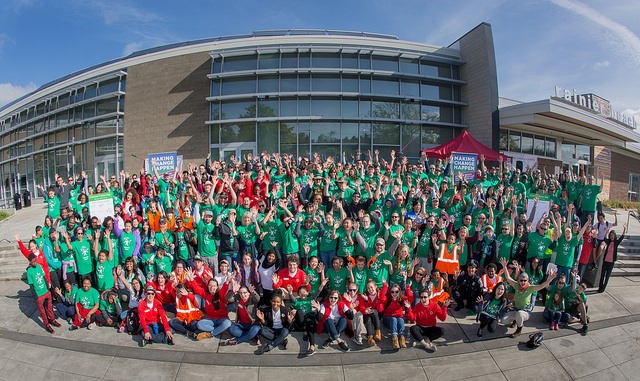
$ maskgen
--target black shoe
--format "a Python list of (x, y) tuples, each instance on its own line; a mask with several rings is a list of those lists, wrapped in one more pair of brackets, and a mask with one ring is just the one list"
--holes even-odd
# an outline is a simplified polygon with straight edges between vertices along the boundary
[(198, 339), (197, 338), (197, 336), (196, 332), (191, 331), (187, 331), (186, 336), (191, 339), (194, 340)]
[(50, 324), (54, 326), (55, 327), (61, 327), (61, 324), (56, 321), (57, 320), (53, 320), (49, 322), (51, 323)]
[(342, 341), (338, 343), (339, 347), (344, 351), (347, 352), (349, 351), (349, 347), (346, 342)]
[(321, 348), (328, 348), (331, 344), (333, 340), (330, 338), (329, 338), (322, 344)]
[(171, 346), (175, 345), (174, 342), (175, 341), (171, 338), (167, 338), (167, 344)]
[(284, 351), (285, 349), (286, 351), (288, 343), (288, 339), (284, 339), (280, 345)]
[(521, 333), (522, 329), (522, 327), (518, 327), (510, 336), (512, 338), (514, 338), (518, 337)]
[(69, 329), (71, 331), (77, 330), (79, 327), (76, 325), (74, 324), (70, 326)]
[(584, 336), (588, 335), (588, 325), (583, 325), (581, 332), (582, 335)]
[(483, 331), (480, 327), (477, 332), (477, 336), (480, 337), (484, 336), (483, 335)]
[(316, 353), (316, 349), (312, 348), (310, 348), (307, 352), (307, 356), (311, 356), (315, 354)]
[(53, 328), (49, 325), (46, 325), (45, 328), (49, 333), (54, 334), (55, 332)]
[(265, 353), (270, 351), (272, 349), (267, 345), (266, 344), (258, 348), (259, 349), (255, 352), (256, 354), (257, 355), (261, 355)]

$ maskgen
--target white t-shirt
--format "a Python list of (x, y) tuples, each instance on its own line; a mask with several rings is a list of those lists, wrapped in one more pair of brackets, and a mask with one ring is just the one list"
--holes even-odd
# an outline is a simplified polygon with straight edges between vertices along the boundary
[[(337, 304), (331, 308), (331, 311), (328, 318), (334, 320), (338, 320), (341, 316), (338, 309), (338, 304)], [(324, 304), (320, 306), (320, 312), (323, 316), (325, 314), (326, 308)], [(343, 312), (347, 311), (347, 309), (346, 305)]]
[(276, 266), (274, 265), (267, 269), (263, 268), (261, 264), (258, 268), (258, 273), (260, 277), (260, 282), (262, 285), (263, 289), (269, 290), (273, 290), (273, 285), (272, 276), (275, 272), (276, 270)]
[(283, 328), (281, 317), (281, 311), (275, 312), (272, 308), (273, 326), (272, 328), (276, 329), (280, 329)]
[(604, 240), (607, 229), (613, 226), (613, 223), (605, 221), (605, 223), (601, 225), (598, 221), (594, 226), (594, 230), (595, 228), (597, 231), (597, 239), (600, 240)]

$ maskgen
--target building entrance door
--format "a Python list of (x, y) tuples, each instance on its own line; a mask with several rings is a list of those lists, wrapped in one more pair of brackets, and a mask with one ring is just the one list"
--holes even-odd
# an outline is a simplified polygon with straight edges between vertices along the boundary
[(220, 147), (220, 160), (223, 160), (228, 163), (232, 156), (237, 160), (242, 161), (244, 157), (248, 154), (255, 156), (257, 150), (257, 146), (255, 142), (240, 142), (236, 143), (230, 143)]

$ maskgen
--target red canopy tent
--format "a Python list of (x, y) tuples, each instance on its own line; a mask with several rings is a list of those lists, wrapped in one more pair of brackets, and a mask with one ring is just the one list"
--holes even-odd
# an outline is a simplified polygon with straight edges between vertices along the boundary
[(474, 138), (468, 132), (464, 131), (463, 133), (450, 141), (434, 148), (421, 151), (426, 153), (428, 157), (446, 159), (454, 152), (467, 153), (474, 153), (478, 154), (478, 158), (482, 155), (484, 155), (486, 161), (499, 161), (499, 157), (505, 161), (510, 157), (495, 151), (484, 145)]

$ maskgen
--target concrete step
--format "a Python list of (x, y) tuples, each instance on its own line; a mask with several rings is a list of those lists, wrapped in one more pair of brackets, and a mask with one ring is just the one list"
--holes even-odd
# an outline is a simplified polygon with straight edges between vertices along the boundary
[(633, 253), (640, 254), (640, 246), (624, 246), (620, 245), (618, 248), (618, 251), (621, 252)]
[(618, 260), (633, 261), (640, 261), (640, 254), (631, 254), (618, 252)]
[(10, 281), (21, 280), (25, 280), (27, 279), (26, 274), (26, 272), (22, 274), (0, 274), (0, 281)]
[(0, 257), (0, 268), (5, 266), (14, 265), (28, 265), (28, 261), (21, 255), (18, 257)]
[(639, 276), (640, 276), (640, 268), (614, 268), (612, 272), (611, 276), (618, 277)]
[(631, 268), (640, 268), (640, 261), (636, 260), (622, 260), (620, 259), (615, 263), (614, 268), (626, 268), (624, 269)]
[(15, 273), (16, 274), (26, 272), (27, 265), (23, 264), (4, 265), (0, 267), (0, 274), (11, 274)]

